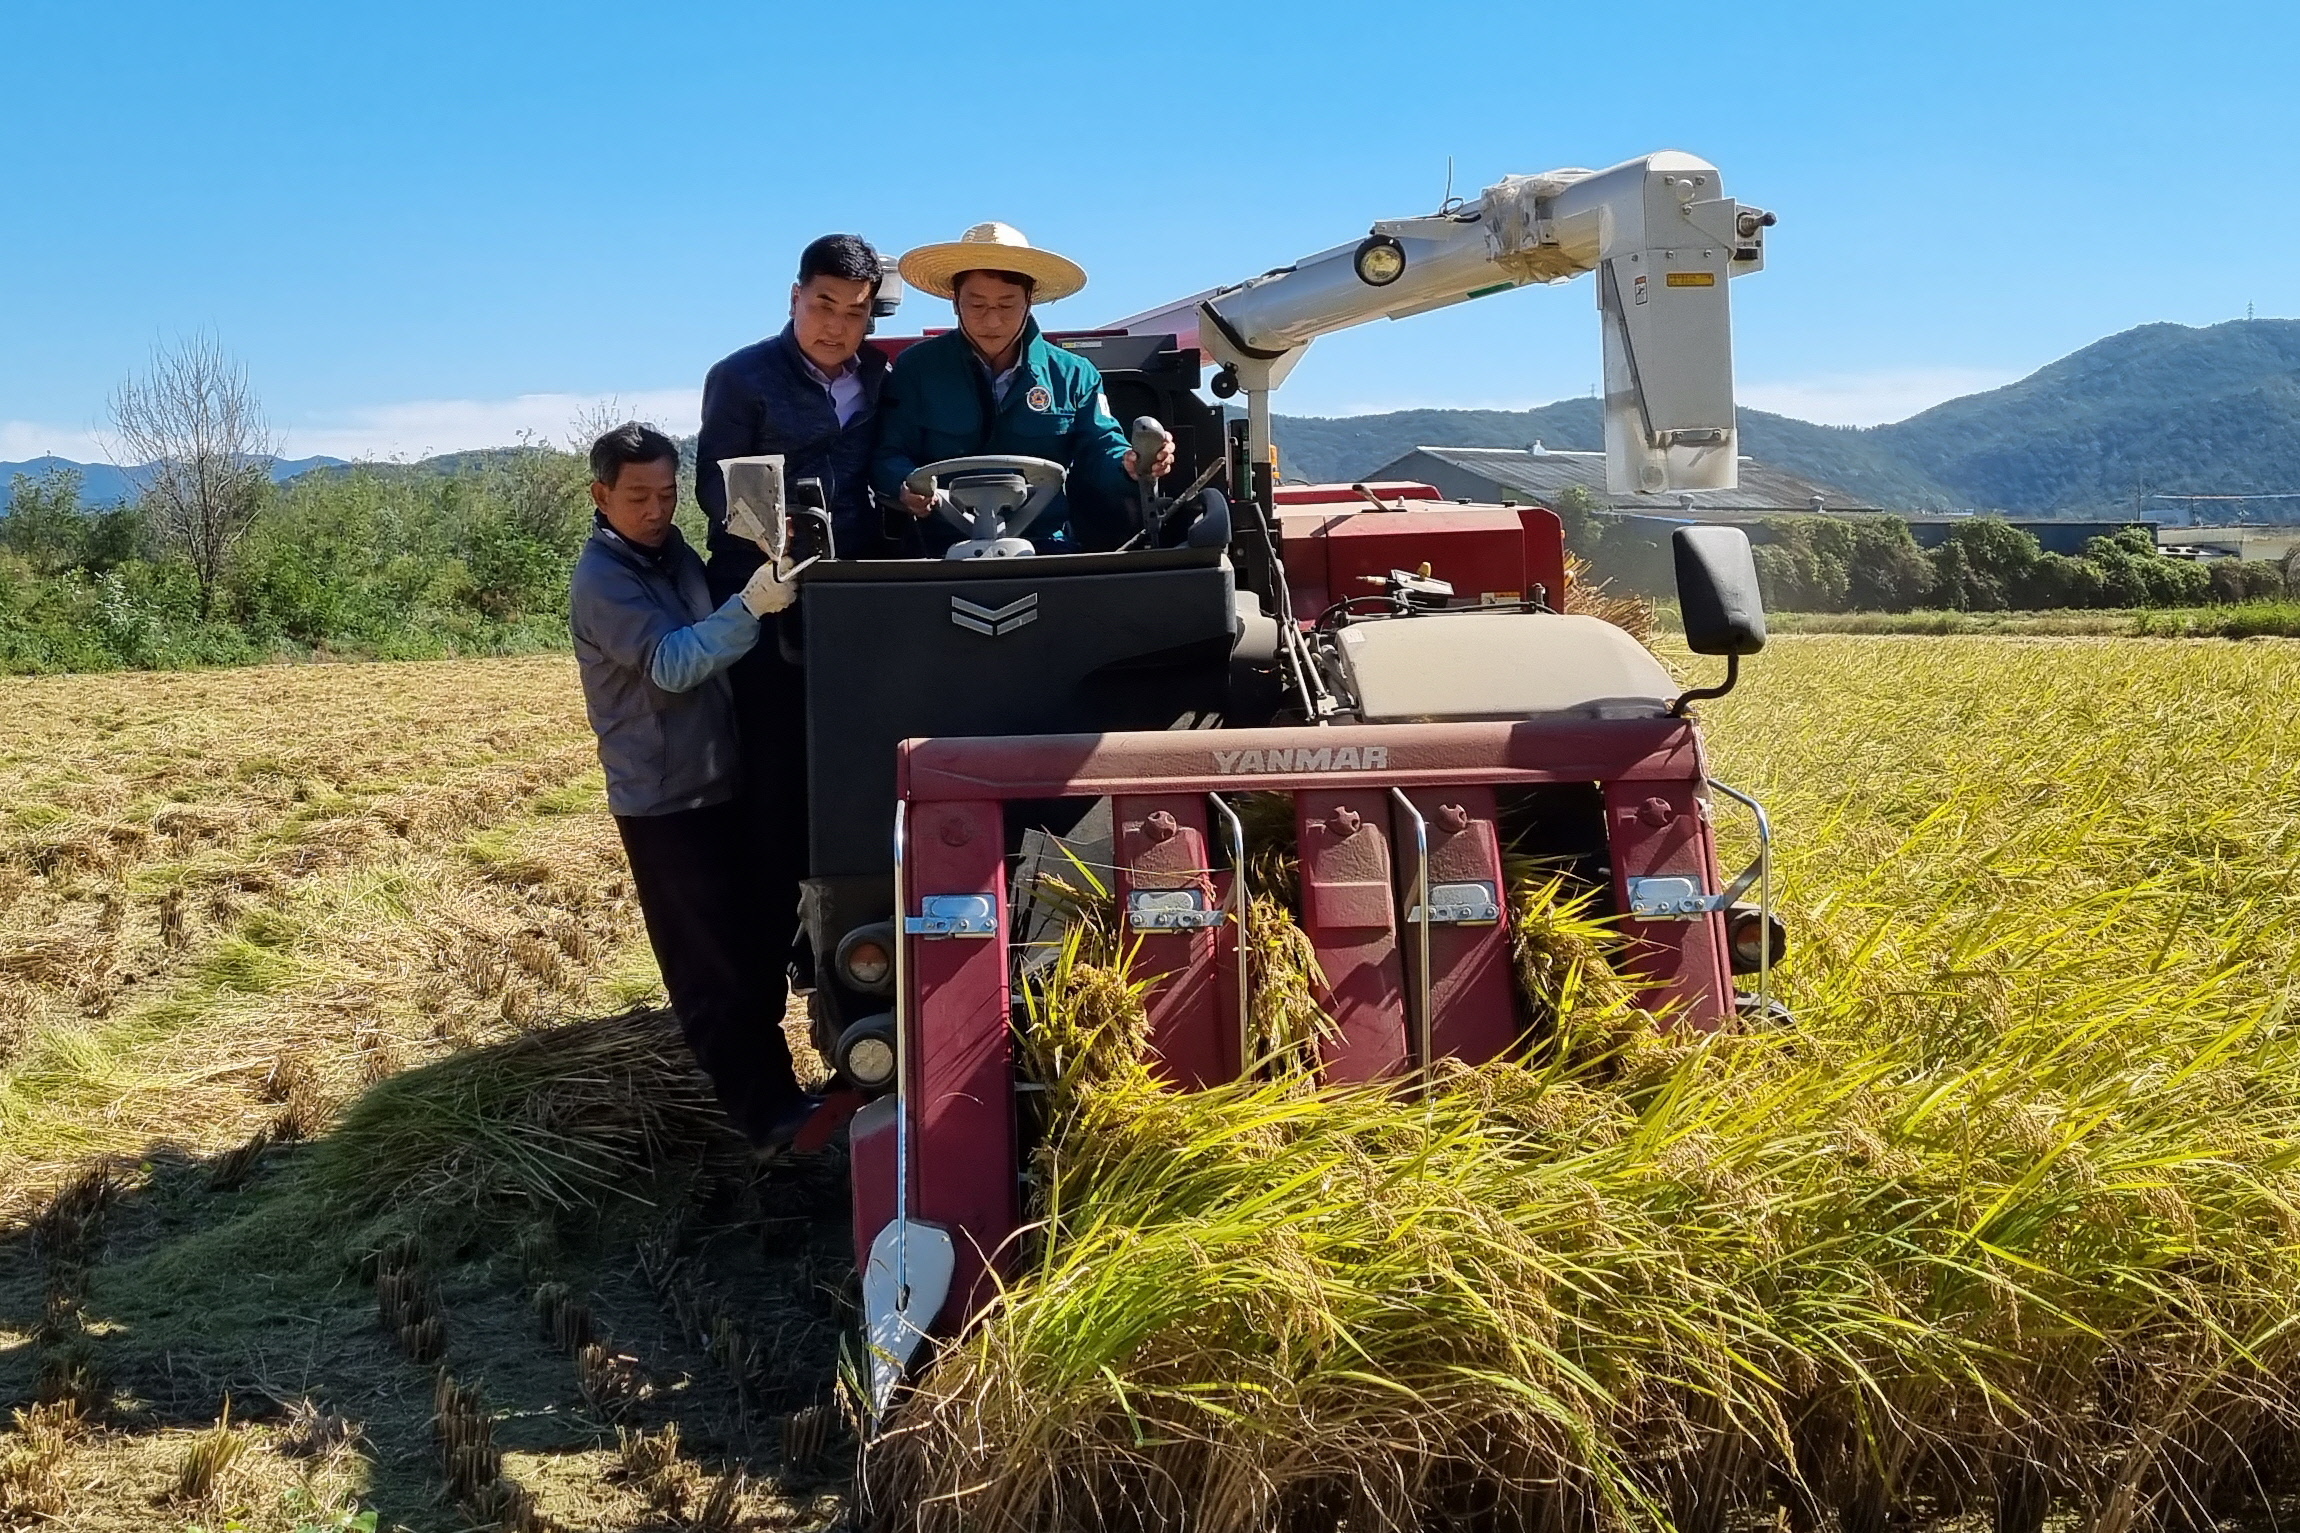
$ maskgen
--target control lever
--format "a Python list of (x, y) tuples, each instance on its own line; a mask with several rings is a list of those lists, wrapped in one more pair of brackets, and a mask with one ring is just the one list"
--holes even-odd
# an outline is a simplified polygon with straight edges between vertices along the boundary
[(1172, 437), (1165, 427), (1153, 417), (1143, 416), (1134, 420), (1129, 436), (1129, 444), (1137, 458), (1137, 483), (1142, 527), (1146, 533), (1155, 534), (1156, 526), (1154, 504), (1156, 481), (1155, 466), (1158, 456)]
[(823, 483), (819, 477), (806, 477), (790, 482), (788, 513), (791, 525), (791, 554), (811, 562), (815, 559), (835, 559), (837, 555), (834, 533)]

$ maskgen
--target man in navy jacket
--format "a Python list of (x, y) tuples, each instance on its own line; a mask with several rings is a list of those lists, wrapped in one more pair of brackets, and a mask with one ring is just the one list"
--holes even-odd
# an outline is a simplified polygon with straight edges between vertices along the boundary
[[(882, 551), (881, 516), (873, 503), (868, 479), (887, 358), (865, 342), (883, 269), (877, 253), (858, 236), (830, 234), (805, 247), (790, 298), (790, 321), (778, 335), (739, 350), (712, 367), (705, 382), (696, 471), (696, 495), (709, 521), (708, 593), (719, 602), (741, 589), (763, 562), (759, 547), (727, 530), (722, 458), (782, 454), (786, 486), (806, 477), (820, 479), (832, 517), (836, 555), (851, 559)], [(804, 675), (783, 653), (774, 623), (761, 643), (729, 671), (742, 757), (742, 795), (763, 907), (772, 917), (759, 939), (778, 967), (786, 962), (797, 933), (799, 886), (807, 871)]]
[(697, 496), (709, 522), (710, 573), (714, 594), (725, 595), (740, 587), (762, 558), (754, 544), (725, 530), (726, 496), (719, 460), (744, 456), (783, 454), (786, 485), (807, 477), (821, 479), (831, 513), (838, 557), (867, 557), (878, 549), (883, 521), (872, 503), (869, 474), (887, 358), (865, 340), (882, 270), (877, 252), (855, 235), (829, 235), (806, 246), (791, 294), (790, 321), (779, 334), (736, 351), (709, 369), (704, 388), (696, 477)]

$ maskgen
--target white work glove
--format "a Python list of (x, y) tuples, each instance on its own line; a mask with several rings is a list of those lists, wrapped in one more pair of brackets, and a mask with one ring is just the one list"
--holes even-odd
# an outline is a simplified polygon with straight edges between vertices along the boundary
[(769, 560), (757, 569), (738, 594), (745, 607), (755, 618), (761, 619), (789, 608), (797, 598), (797, 584), (787, 560)]

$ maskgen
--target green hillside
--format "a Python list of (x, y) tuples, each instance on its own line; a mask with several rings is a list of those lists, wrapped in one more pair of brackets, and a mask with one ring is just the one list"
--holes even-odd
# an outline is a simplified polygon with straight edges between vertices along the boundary
[[(2137, 480), (2146, 492), (2269, 493), (2300, 490), (2300, 320), (2254, 320), (2201, 328), (2153, 323), (2101, 340), (2007, 387), (1946, 402), (1902, 422), (1871, 428), (1829, 427), (1749, 409), (1740, 411), (1742, 451), (1891, 510), (1994, 509), (2031, 514), (2087, 515), (2131, 512)], [(1540, 439), (1553, 448), (1601, 447), (1599, 402), (1581, 397), (1526, 411), (1419, 410), (1338, 419), (1279, 417), (1274, 425), (1285, 471), (1290, 477), (1346, 481), (1362, 477), (1418, 445), (1511, 446)]]
[(2137, 479), (2147, 491), (2269, 493), (2300, 490), (2300, 320), (2253, 320), (2199, 328), (2155, 323), (2105, 338), (2005, 388), (1950, 401), (1873, 433), (1903, 461), (1955, 491), (1965, 502), (2019, 511), (2130, 511)]

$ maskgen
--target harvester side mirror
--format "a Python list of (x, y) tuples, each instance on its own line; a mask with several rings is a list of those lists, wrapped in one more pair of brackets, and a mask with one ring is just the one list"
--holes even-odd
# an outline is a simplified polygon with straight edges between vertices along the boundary
[(1743, 529), (1723, 526), (1679, 527), (1672, 536), (1676, 583), (1688, 646), (1695, 654), (1737, 656), (1759, 653), (1766, 643), (1767, 631), (1751, 546)]
[(1768, 638), (1752, 551), (1746, 533), (1737, 527), (1695, 526), (1677, 528), (1672, 537), (1677, 589), (1688, 646), (1694, 653), (1727, 656), (1727, 672), (1720, 686), (1690, 689), (1674, 701), (1670, 713), (1680, 717), (1692, 701), (1723, 696), (1737, 684), (1740, 656), (1760, 652)]

